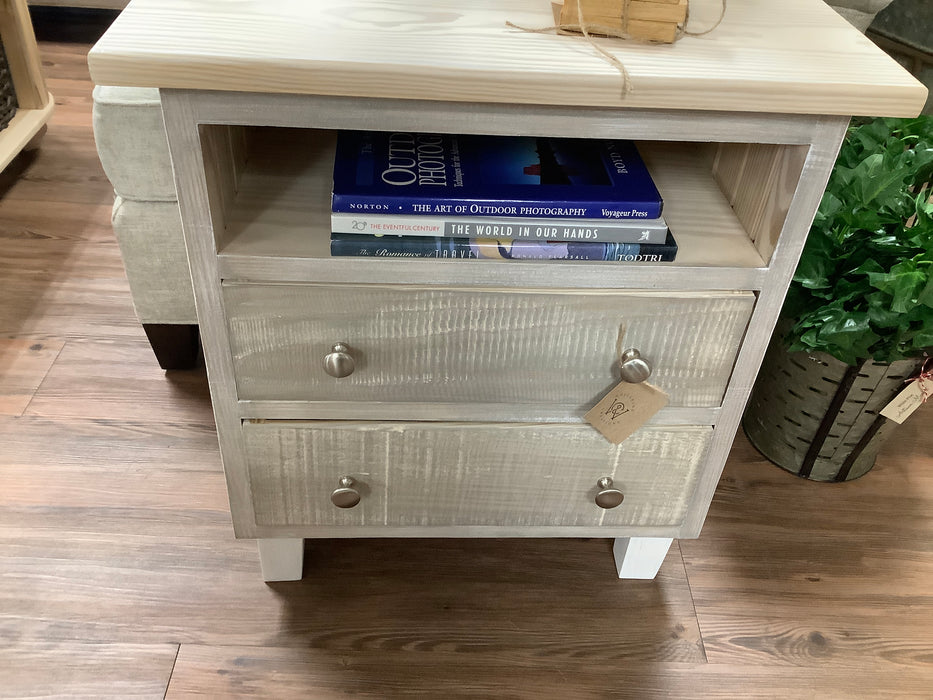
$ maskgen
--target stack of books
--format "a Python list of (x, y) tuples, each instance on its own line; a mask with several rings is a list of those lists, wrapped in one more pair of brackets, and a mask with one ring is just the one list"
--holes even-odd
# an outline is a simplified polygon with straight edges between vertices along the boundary
[(674, 260), (678, 248), (661, 213), (662, 199), (634, 144), (628, 141), (344, 131), (338, 133), (332, 201), (331, 255), (452, 259), (532, 259), (658, 262)]

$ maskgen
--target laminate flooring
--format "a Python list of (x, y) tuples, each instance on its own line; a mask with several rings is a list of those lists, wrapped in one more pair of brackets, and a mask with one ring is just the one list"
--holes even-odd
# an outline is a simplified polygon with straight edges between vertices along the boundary
[(46, 75), (58, 107), (38, 153), (19, 157), (0, 178), (0, 697), (184, 698), (189, 696), (296, 698), (933, 698), (933, 434), (929, 429), (933, 406), (925, 407), (902, 427), (868, 475), (850, 484), (808, 483), (773, 467), (739, 435), (699, 540), (675, 542), (656, 581), (617, 581), (608, 540), (325, 540), (309, 542), (303, 582), (263, 584), (254, 542), (233, 539), (205, 373), (160, 371), (137, 321), (108, 216), (113, 193), (95, 155), (86, 52), (111, 15), (46, 9), (37, 18)]

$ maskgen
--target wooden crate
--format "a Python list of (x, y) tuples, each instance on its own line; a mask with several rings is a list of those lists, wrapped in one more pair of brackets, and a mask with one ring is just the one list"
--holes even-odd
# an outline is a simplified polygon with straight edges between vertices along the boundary
[[(580, 0), (579, 7), (582, 11), (583, 24), (589, 33), (596, 34), (623, 35), (637, 40), (665, 43), (673, 43), (677, 37), (678, 27), (682, 27), (686, 20), (689, 0), (630, 0), (626, 3), (622, 0)], [(581, 25), (578, 9), (578, 0), (564, 0), (560, 15), (560, 26), (569, 28)]]

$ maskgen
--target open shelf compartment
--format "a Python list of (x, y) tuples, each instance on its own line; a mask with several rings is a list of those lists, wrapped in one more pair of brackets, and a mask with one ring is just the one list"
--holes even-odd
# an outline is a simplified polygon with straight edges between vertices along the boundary
[[(202, 125), (201, 132), (211, 197), (217, 250), (221, 258), (260, 259), (262, 265), (275, 265), (275, 260), (329, 259), (330, 207), (335, 136), (334, 131), (286, 128), (263, 128)], [(679, 246), (676, 262), (649, 264), (656, 268), (707, 267), (751, 269), (766, 268), (777, 241), (806, 156), (806, 147), (786, 145), (637, 141), (637, 145), (664, 199), (664, 215)], [(393, 264), (494, 266), (515, 265), (645, 267), (646, 263), (557, 261), (393, 260)], [(377, 258), (351, 258), (367, 264)]]

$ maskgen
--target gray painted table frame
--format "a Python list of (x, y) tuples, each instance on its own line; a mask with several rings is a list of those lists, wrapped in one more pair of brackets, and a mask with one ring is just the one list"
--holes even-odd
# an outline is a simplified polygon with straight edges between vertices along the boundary
[[(263, 574), (267, 580), (300, 578), (304, 537), (403, 536), (600, 536), (616, 538), (617, 567), (621, 576), (653, 578), (673, 538), (690, 538), (698, 536), (817, 206), (848, 123), (847, 117), (540, 106), (223, 92), (163, 89), (162, 102), (193, 280), (212, 397), (236, 535), (259, 540)], [(359, 421), (393, 419), (378, 406), (324, 401), (321, 405), (239, 401), (225, 315), (222, 282), (230, 279), (240, 281), (359, 284), (385, 284), (514, 289), (542, 286), (564, 289), (747, 290), (758, 295), (720, 407), (666, 410), (665, 424), (703, 423), (714, 428), (702, 462), (701, 473), (682, 524), (633, 532), (624, 528), (455, 526), (362, 528), (341, 526), (268, 526), (255, 523), (242, 426), (247, 419), (310, 419), (332, 417), (334, 409)], [(743, 190), (764, 200), (772, 183), (723, 162), (717, 177), (747, 229), (762, 217), (777, 235), (755, 242), (764, 264), (756, 266), (691, 265), (637, 266), (476, 263), (425, 265), (420, 261), (339, 259), (225, 254), (214, 242), (224, 224), (215, 205), (224, 194), (210, 191), (209, 184), (234, 177), (228, 157), (202, 125), (430, 131), (642, 139), (709, 144), (747, 144), (743, 164), (775, 147), (799, 162), (799, 179), (794, 168), (785, 210), (741, 214)], [(482, 412), (454, 405), (412, 406), (409, 418), (454, 421), (475, 420)], [(735, 155), (732, 147), (718, 151), (724, 160)], [(518, 418), (535, 420), (534, 409)]]

